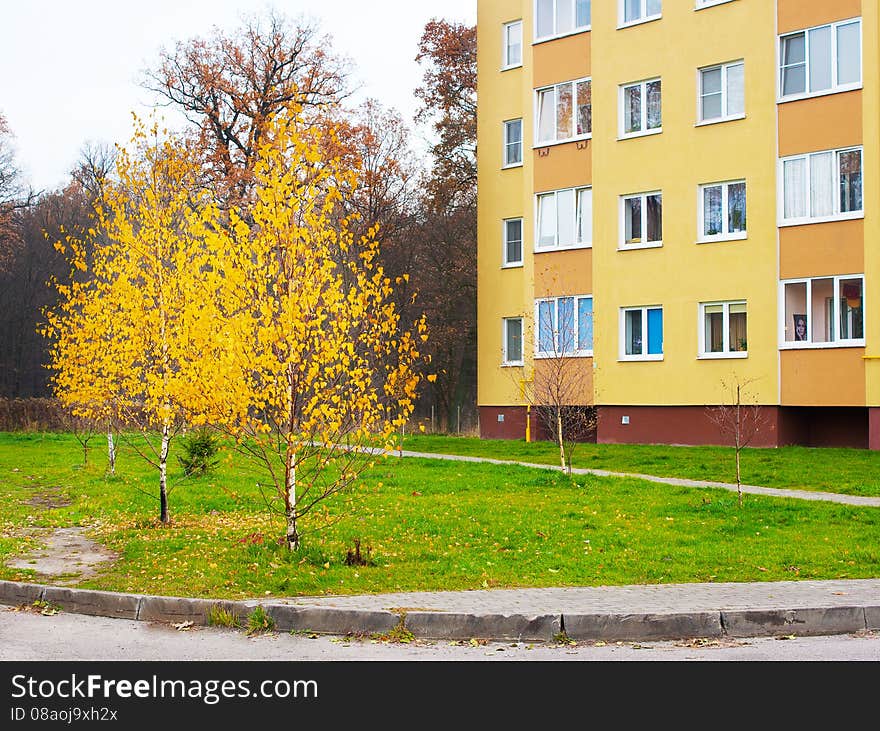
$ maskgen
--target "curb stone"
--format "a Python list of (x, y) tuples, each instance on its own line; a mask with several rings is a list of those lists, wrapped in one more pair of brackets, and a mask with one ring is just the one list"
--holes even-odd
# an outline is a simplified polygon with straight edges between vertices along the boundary
[(305, 631), (334, 635), (387, 633), (401, 625), (417, 638), (461, 640), (476, 638), (491, 640), (550, 641), (563, 630), (571, 640), (616, 640), (621, 641), (795, 635), (829, 635), (880, 630), (880, 601), (842, 606), (802, 606), (766, 609), (732, 609), (654, 613), (624, 613), (617, 611), (582, 613), (564, 611), (531, 615), (487, 611), (475, 612), (413, 610), (406, 613), (379, 609), (329, 607), (281, 601), (235, 601), (149, 596), (39, 585), (0, 580), (0, 605), (21, 606), (43, 599), (70, 613), (153, 622), (191, 622), (195, 625), (206, 625), (211, 607), (220, 606), (232, 612), (245, 624), (250, 613), (259, 605), (273, 618), (279, 631)]
[(593, 614), (587, 615), (569, 614), (563, 615), (565, 633), (571, 640), (668, 640), (688, 638), (718, 638), (724, 635), (720, 613), (715, 612), (693, 612), (689, 613), (654, 614)]

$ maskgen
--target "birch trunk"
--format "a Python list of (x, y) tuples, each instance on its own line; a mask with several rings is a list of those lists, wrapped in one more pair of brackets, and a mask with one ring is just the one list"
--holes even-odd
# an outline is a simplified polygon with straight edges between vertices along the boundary
[(164, 423), (162, 431), (162, 440), (160, 452), (159, 471), (160, 469), (160, 519), (163, 524), (169, 524), (167, 489), (167, 459), (169, 451), (170, 435), (170, 429), (168, 425)]
[(287, 526), (286, 539), (289, 550), (294, 551), (298, 550), (300, 546), (300, 538), (297, 527), (296, 505), (296, 454), (292, 449), (288, 448), (286, 459), (285, 482), (285, 503)]
[(111, 475), (115, 475), (116, 450), (112, 426), (108, 425), (107, 433), (108, 463), (109, 471)]
[(563, 426), (562, 421), (561, 408), (557, 408), (557, 439), (560, 452), (560, 457), (561, 467), (563, 471), (566, 471), (566, 460), (563, 437)]

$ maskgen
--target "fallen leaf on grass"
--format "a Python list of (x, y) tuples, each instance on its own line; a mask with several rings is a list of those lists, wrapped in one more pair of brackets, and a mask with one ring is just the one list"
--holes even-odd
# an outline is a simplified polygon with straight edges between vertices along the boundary
[(758, 566), (757, 568), (759, 571), (766, 572), (768, 571), (768, 569), (764, 567)]

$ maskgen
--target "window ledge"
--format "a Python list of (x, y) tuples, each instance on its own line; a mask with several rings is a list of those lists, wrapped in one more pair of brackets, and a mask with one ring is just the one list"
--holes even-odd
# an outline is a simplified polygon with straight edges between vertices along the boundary
[(714, 0), (714, 2), (710, 2), (698, 5), (693, 10), (697, 11), (705, 9), (732, 2), (732, 0)]
[(779, 96), (777, 99), (777, 104), (781, 104), (808, 99), (821, 97), (835, 94), (861, 90), (863, 89), (863, 82), (859, 83), (840, 87), (833, 89), (786, 96)]
[(644, 137), (661, 134), (663, 130), (662, 127), (643, 131), (621, 134), (617, 138), (618, 141), (622, 141), (631, 139)]
[(538, 45), (560, 39), (592, 31), (591, 30), (591, 24), (590, 26), (580, 27), (568, 32), (556, 34), (534, 39), (532, 45)]
[(501, 73), (512, 70), (519, 69), (523, 68), (523, 63), (507, 66), (503, 66), (499, 69)]
[(650, 16), (632, 21), (620, 23), (617, 26), (617, 30), (620, 30), (656, 21), (662, 19), (662, 15), (658, 15)]
[(742, 234), (737, 234), (724, 236), (701, 238), (696, 241), (697, 245), (738, 241), (742, 241), (747, 240), (748, 236), (746, 232)]
[(502, 362), (501, 367), (504, 368), (511, 368), (524, 367), (524, 362), (520, 361), (518, 362)]
[(641, 244), (623, 245), (618, 246), (618, 251), (625, 251), (649, 249), (663, 248), (663, 241), (660, 242), (653, 242)]
[(534, 357), (537, 360), (567, 359), (580, 358), (593, 358), (593, 350), (587, 351), (576, 351), (572, 353), (562, 353), (558, 354), (550, 353), (536, 353)]
[(740, 359), (748, 358), (748, 351), (736, 351), (738, 352), (726, 353), (704, 353), (697, 356), (697, 360), (717, 360)]
[(778, 222), (778, 227), (783, 228), (797, 226), (809, 225), (842, 221), (855, 220), (864, 219), (865, 215), (863, 210), (858, 212), (850, 213), (814, 218), (786, 220), (782, 220)]
[(865, 340), (853, 340), (851, 341), (845, 341), (830, 343), (791, 343), (787, 342), (779, 345), (780, 351), (799, 350), (815, 350), (830, 349), (853, 348), (866, 348)]
[(697, 122), (694, 126), (697, 127), (703, 127), (735, 121), (738, 121), (746, 119), (746, 113), (734, 115), (724, 117), (714, 118)]
[(571, 246), (565, 246), (549, 247), (538, 249), (537, 246), (534, 250), (534, 254), (558, 253), (559, 252), (579, 250), (592, 249), (592, 243), (588, 244), (583, 244)]
[(592, 140), (592, 133), (588, 134), (560, 140), (541, 142), (537, 142), (533, 145), (532, 149), (536, 151), (544, 148), (573, 143)]
[(662, 354), (658, 355), (636, 356), (623, 356), (619, 357), (618, 362), (659, 362), (664, 360), (664, 356)]
[(503, 165), (501, 169), (504, 170), (509, 170), (513, 169), (522, 168), (524, 163), (520, 162), (515, 164)]
[(513, 263), (503, 264), (501, 267), (502, 270), (523, 268), (524, 265), (522, 261), (517, 263)]

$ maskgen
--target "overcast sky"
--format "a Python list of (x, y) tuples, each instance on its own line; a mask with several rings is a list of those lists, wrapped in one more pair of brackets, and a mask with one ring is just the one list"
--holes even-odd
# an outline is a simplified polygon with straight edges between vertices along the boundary
[(172, 48), (176, 41), (209, 34), (213, 26), (235, 29), (241, 16), (274, 7), (294, 19), (301, 16), (317, 21), (321, 29), (332, 36), (335, 51), (353, 59), (354, 78), (363, 85), (360, 98), (370, 96), (398, 109), (409, 122), (416, 108), (412, 92), (421, 80), (421, 70), (414, 60), (423, 25), (434, 16), (471, 24), (476, 23), (476, 0), (444, 0), (441, 4), (402, 0), (276, 0), (272, 3), (255, 0), (0, 0), (0, 106), (15, 136), (20, 165), (36, 189), (51, 189), (63, 184), (85, 141), (125, 142), (131, 134), (131, 110), (145, 116), (155, 99), (138, 85), (143, 68), (156, 65), (160, 48)]

